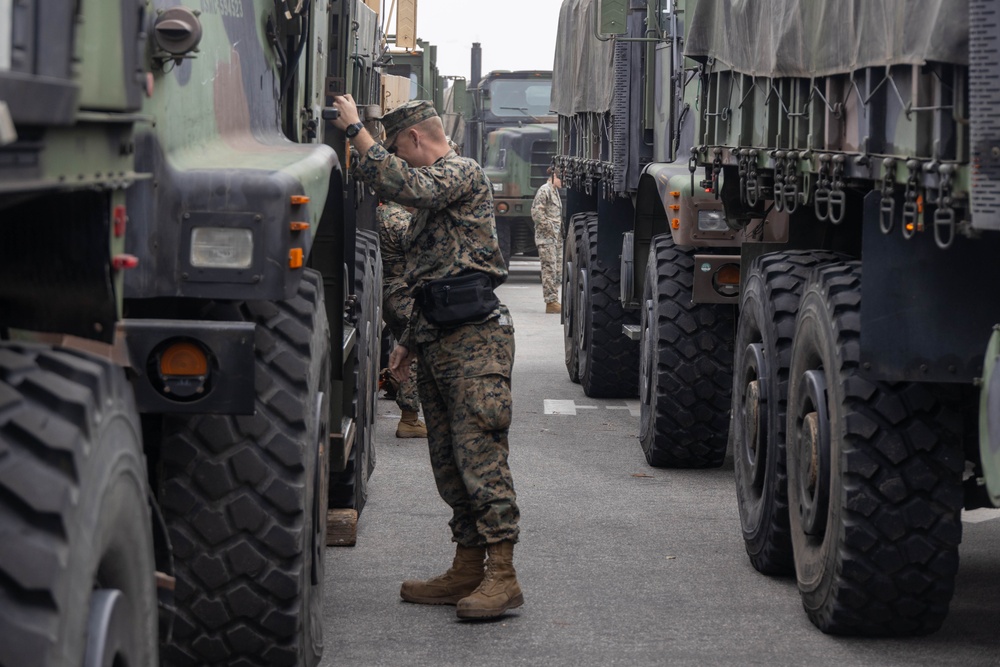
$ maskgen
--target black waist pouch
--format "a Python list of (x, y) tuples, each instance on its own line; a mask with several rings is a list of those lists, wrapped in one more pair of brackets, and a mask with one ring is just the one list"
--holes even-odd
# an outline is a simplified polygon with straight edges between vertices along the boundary
[(431, 281), (421, 286), (416, 295), (416, 301), (427, 320), (433, 324), (444, 327), (455, 326), (484, 318), (499, 306), (499, 300), (494, 293), (491, 279), (486, 273), (475, 272)]

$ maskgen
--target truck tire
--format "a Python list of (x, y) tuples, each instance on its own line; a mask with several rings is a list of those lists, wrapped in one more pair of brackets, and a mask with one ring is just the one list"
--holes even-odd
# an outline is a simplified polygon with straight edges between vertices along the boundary
[(235, 316), (256, 324), (256, 414), (171, 416), (165, 419), (160, 476), (161, 503), (174, 551), (177, 581), (174, 643), (164, 648), (163, 660), (170, 665), (240, 664), (253, 665), (316, 665), (322, 653), (322, 605), (328, 465), (330, 378), (330, 336), (320, 274), (306, 269), (296, 297), (284, 302), (246, 302), (235, 305), (215, 303), (204, 313), (209, 317)]
[(512, 237), (511, 222), (506, 219), (495, 220), (499, 248), (504, 262), (505, 268), (509, 269), (512, 253)]
[(790, 364), (787, 427), (788, 500), (796, 576), (804, 607), (811, 621), (825, 633), (882, 636), (920, 635), (935, 631), (941, 624), (953, 593), (961, 531), (963, 452), (960, 435), (962, 419), (935, 395), (933, 385), (872, 381), (860, 371), (861, 263), (843, 262), (817, 267), (804, 289), (797, 318)]
[(732, 347), (735, 309), (729, 304), (692, 304), (693, 249), (676, 246), (668, 233), (652, 238), (643, 291), (643, 305), (641, 310), (640, 405), (640, 443), (648, 464), (655, 467), (696, 468), (718, 467), (723, 463), (728, 443), (729, 407), (732, 388)]
[(157, 664), (157, 602), (154, 553), (146, 467), (140, 439), (141, 430), (131, 390), (122, 370), (102, 360), (68, 349), (0, 343), (0, 517), (0, 646), (0, 664), (48, 667), (86, 664), (112, 664), (133, 667)]
[(379, 370), (388, 369), (388, 363), (391, 352), (396, 343), (388, 324), (383, 324), (381, 335), (379, 362)]
[(762, 255), (753, 261), (741, 292), (740, 315), (734, 352), (734, 382), (732, 398), (734, 472), (743, 538), (750, 561), (759, 572), (770, 575), (791, 574), (794, 569), (788, 520), (787, 475), (785, 465), (785, 430), (788, 372), (795, 321), (803, 285), (813, 267), (846, 259), (843, 255), (824, 251), (792, 250)]
[(368, 498), (368, 482), (375, 465), (375, 418), (377, 411), (378, 377), (380, 360), (382, 316), (381, 291), (382, 267), (377, 234), (359, 229), (355, 257), (355, 275), (352, 293), (356, 296), (359, 310), (357, 324), (358, 353), (352, 369), (353, 381), (352, 408), (356, 426), (355, 441), (351, 449), (345, 471), (331, 472), (330, 483), (329, 508), (354, 508), (360, 516)]
[(624, 311), (620, 299), (619, 273), (620, 265), (604, 266), (597, 257), (597, 214), (588, 214), (577, 253), (578, 260), (575, 322), (579, 377), (584, 392), (588, 397), (605, 398), (627, 398), (636, 396), (638, 384), (639, 349), (636, 342), (626, 337), (622, 330), (622, 325), (636, 323), (636, 314)]
[(564, 240), (564, 262), (562, 274), (562, 319), (564, 339), (565, 361), (570, 380), (575, 383), (580, 383), (579, 368), (579, 352), (577, 344), (576, 321), (578, 314), (576, 299), (579, 281), (578, 270), (579, 249), (588, 220), (593, 216), (596, 220), (596, 213), (579, 213), (572, 216), (569, 221), (568, 232)]
[(515, 218), (510, 224), (511, 228), (511, 254), (519, 254), (526, 257), (538, 257), (538, 250), (534, 238), (534, 223), (531, 216)]

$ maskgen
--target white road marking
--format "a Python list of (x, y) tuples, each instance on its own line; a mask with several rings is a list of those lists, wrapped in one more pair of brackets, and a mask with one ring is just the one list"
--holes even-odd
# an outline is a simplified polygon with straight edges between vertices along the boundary
[(0, 0), (0, 71), (6, 71), (11, 68), (12, 56), (13, 9), (11, 0)]
[(624, 401), (625, 405), (608, 405), (604, 406), (590, 405), (577, 405), (573, 399), (566, 400), (562, 399), (544, 399), (544, 414), (549, 415), (568, 415), (575, 416), (578, 410), (595, 410), (603, 407), (609, 410), (628, 410), (632, 417), (640, 417), (638, 400), (628, 400)]
[(571, 399), (567, 400), (555, 399), (544, 399), (544, 414), (549, 415), (568, 415), (575, 416), (578, 409), (597, 409), (598, 406), (588, 405), (578, 405)]
[(965, 523), (979, 523), (1000, 518), (1000, 509), (988, 508), (980, 508), (973, 510), (964, 510), (962, 513), (962, 521)]
[(632, 417), (640, 417), (640, 405), (638, 400), (624, 400), (625, 405), (619, 406), (610, 405), (605, 407), (610, 410), (628, 410)]

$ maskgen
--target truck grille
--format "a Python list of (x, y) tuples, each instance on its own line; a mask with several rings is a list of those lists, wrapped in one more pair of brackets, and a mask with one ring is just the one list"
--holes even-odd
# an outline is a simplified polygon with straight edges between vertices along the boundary
[(539, 188), (548, 179), (547, 170), (552, 164), (552, 159), (555, 153), (556, 141), (535, 141), (532, 146), (531, 155), (531, 163), (530, 186), (534, 189)]
[(994, 3), (983, 0), (973, 0), (969, 7), (969, 55), (970, 59), (969, 86), (972, 156), (972, 185), (971, 202), (973, 227), (984, 229), (1000, 229), (1000, 155), (996, 148), (1000, 135), (1000, 96), (996, 84), (1000, 71), (998, 56), (1000, 49), (1000, 16)]

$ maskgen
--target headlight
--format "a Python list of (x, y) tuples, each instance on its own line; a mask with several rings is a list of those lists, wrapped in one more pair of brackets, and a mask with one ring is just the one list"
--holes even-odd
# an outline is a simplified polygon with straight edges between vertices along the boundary
[(251, 230), (242, 228), (197, 227), (192, 229), (190, 261), (191, 266), (199, 268), (244, 269), (251, 267), (253, 255), (253, 236)]
[(724, 210), (700, 210), (698, 213), (698, 230), (705, 232), (716, 232), (727, 231), (728, 227), (725, 218)]

